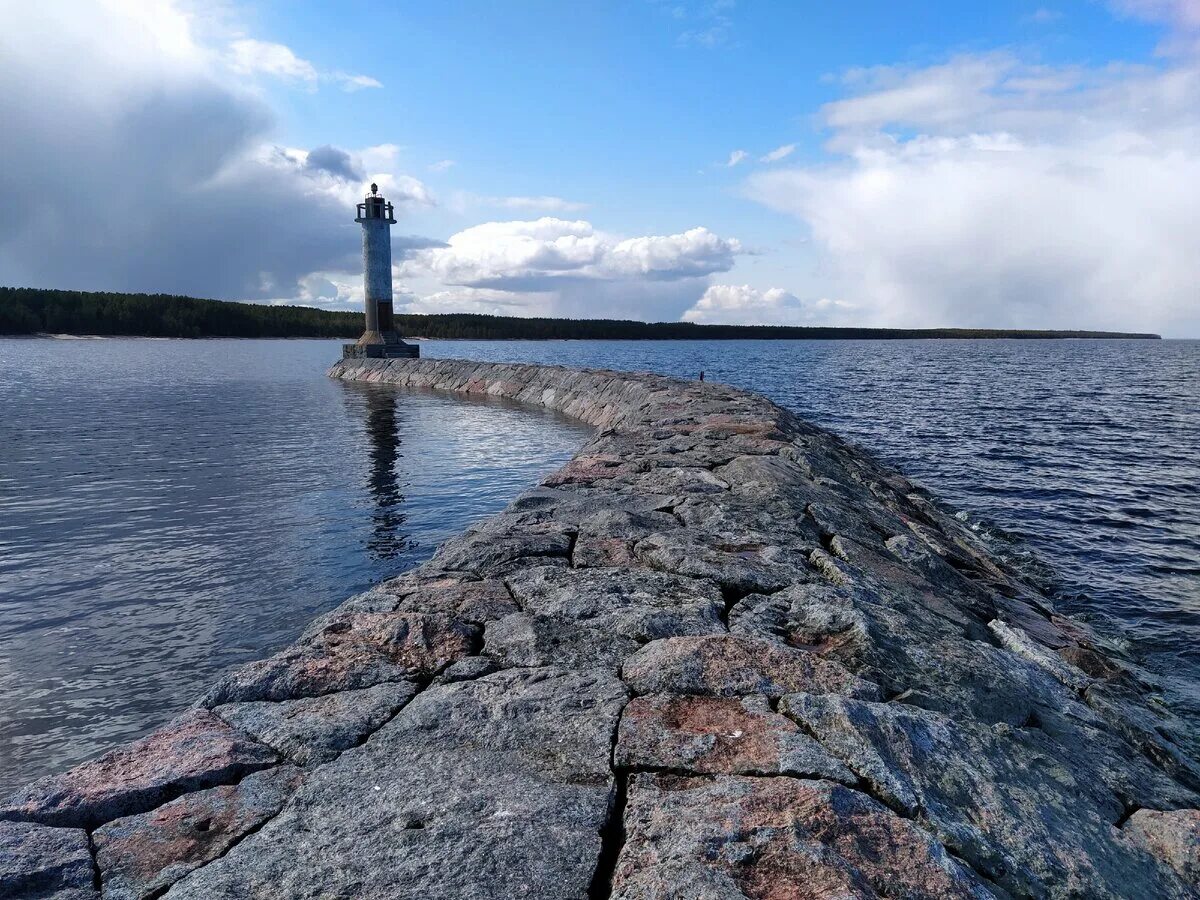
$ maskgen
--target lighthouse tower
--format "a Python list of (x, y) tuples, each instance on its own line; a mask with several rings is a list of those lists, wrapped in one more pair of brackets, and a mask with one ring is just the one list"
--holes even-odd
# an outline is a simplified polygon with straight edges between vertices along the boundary
[(354, 344), (343, 345), (343, 358), (414, 358), (419, 356), (419, 347), (402, 341), (394, 327), (391, 259), (390, 226), (395, 223), (392, 204), (379, 194), (377, 184), (371, 184), (371, 192), (357, 207), (356, 221), (362, 225), (362, 253), (364, 269), (365, 309), (365, 329), (361, 338)]

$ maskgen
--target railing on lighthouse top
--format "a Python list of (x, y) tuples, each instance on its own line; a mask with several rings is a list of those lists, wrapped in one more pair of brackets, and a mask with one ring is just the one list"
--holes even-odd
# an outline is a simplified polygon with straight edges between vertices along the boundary
[(391, 224), (395, 223), (393, 204), (378, 194), (378, 184), (371, 183), (371, 194), (366, 197), (363, 202), (357, 204), (357, 213), (356, 222), (361, 222), (369, 220), (380, 220)]

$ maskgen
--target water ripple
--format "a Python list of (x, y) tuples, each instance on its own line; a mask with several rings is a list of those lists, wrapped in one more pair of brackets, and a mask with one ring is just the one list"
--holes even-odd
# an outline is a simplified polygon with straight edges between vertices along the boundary
[[(473, 403), (343, 385), (322, 377), (338, 350), (335, 342), (0, 341), (0, 788), (70, 763), (155, 726), (218, 673), (283, 645), (312, 617), (343, 598), (426, 557), (437, 543), (498, 508), (582, 443), (586, 431), (553, 416), (491, 403)], [(1126, 645), (1159, 675), (1167, 701), (1200, 720), (1200, 342), (427, 342), (423, 354), (644, 370), (695, 377), (698, 372), (761, 392), (878, 454), (956, 506), (995, 549), (1053, 587), (1059, 604)]]
[(997, 549), (1051, 580), (1060, 605), (1125, 643), (1159, 676), (1168, 702), (1200, 723), (1200, 495), (1200, 341), (971, 341), (870, 342), (442, 342), (426, 344), (425, 355), (648, 370), (695, 378), (702, 369), (712, 378), (753, 389), (865, 447), (918, 480), (996, 537)]
[(514, 495), (566, 459), (590, 431), (555, 415), (497, 402), (468, 402), (333, 382), (322, 374), (340, 350), (335, 342), (0, 341), (0, 790), (92, 755), (115, 742), (135, 738), (194, 700), (200, 688), (234, 665), (266, 655), (292, 639), (310, 619), (350, 595), (427, 557), (437, 543), (505, 505)]

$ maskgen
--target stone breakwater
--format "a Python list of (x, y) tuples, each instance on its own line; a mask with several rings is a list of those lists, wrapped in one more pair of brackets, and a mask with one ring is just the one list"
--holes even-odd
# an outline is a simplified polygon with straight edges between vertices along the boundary
[(761, 397), (726, 387), (638, 374), (454, 361), (362, 360), (334, 365), (333, 378), (512, 398), (553, 408), (598, 427), (596, 436), (567, 464), (493, 518), (441, 546), (429, 562), (350, 600), (314, 622), (292, 646), (225, 676), (191, 710), (147, 737), (29, 787), (0, 804), (0, 897), (77, 898), (634, 898), (1007, 897), (1196, 897), (1200, 888), (1200, 773), (1197, 737), (1160, 705), (1146, 676), (1082, 624), (1058, 615), (1039, 591), (990, 557), (972, 532), (897, 473)]

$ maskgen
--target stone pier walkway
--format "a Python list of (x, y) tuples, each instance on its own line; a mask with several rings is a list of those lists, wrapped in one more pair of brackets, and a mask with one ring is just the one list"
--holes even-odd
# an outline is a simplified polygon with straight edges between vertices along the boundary
[(333, 378), (511, 398), (556, 409), (597, 427), (597, 435), (568, 463), (495, 516), (443, 545), (427, 564), (352, 599), (313, 623), (290, 648), (227, 675), (187, 713), (146, 738), (25, 789), (0, 804), (0, 898), (313, 898), (580, 898), (705, 900), (906, 897), (1196, 898), (1200, 885), (1200, 743), (1156, 698), (1148, 677), (1079, 622), (1059, 616), (1040, 592), (990, 557), (971, 530), (894, 471), (758, 396), (726, 387), (638, 374), (437, 360), (358, 360), (334, 365)]

